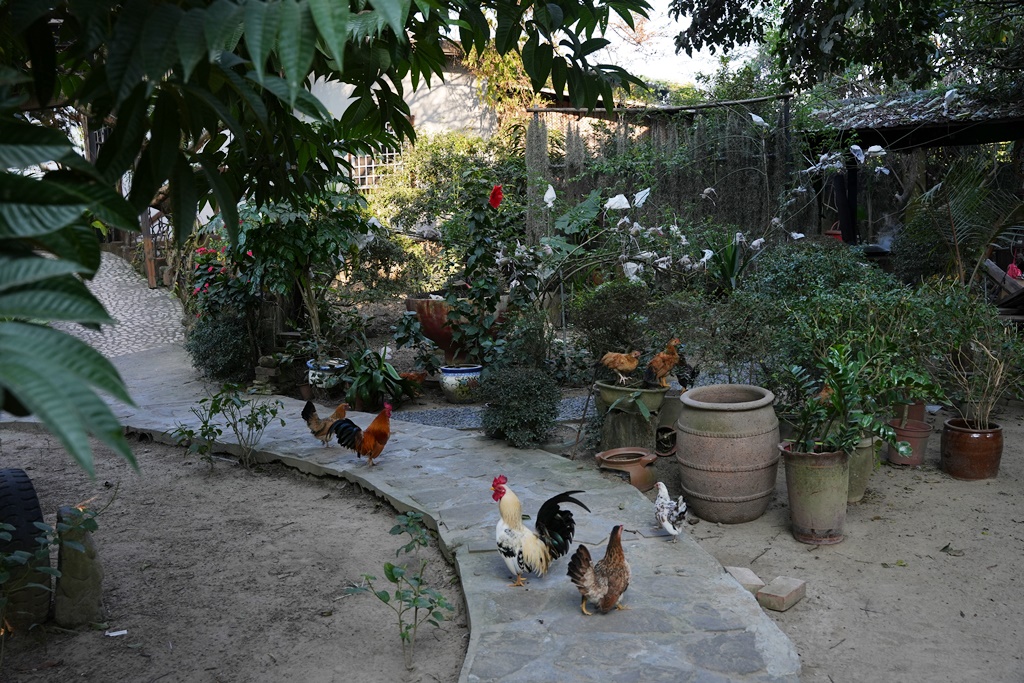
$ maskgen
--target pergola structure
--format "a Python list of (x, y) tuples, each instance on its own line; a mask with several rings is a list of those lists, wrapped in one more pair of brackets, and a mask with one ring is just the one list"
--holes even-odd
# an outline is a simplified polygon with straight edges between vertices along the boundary
[[(899, 152), (906, 153), (923, 148), (978, 145), (1002, 142), (1014, 142), (1013, 158), (1018, 173), (1024, 179), (1024, 101), (994, 102), (960, 94), (955, 89), (943, 92), (919, 91), (884, 97), (864, 97), (840, 101), (812, 112), (813, 117), (827, 128), (830, 144), (834, 144), (838, 133), (839, 142), (849, 145), (855, 143), (866, 149), (877, 144), (890, 153)], [(854, 244), (859, 240), (856, 219), (858, 203), (858, 163), (850, 157), (845, 172), (832, 178), (843, 242)], [(808, 132), (807, 137), (814, 145), (815, 135)]]

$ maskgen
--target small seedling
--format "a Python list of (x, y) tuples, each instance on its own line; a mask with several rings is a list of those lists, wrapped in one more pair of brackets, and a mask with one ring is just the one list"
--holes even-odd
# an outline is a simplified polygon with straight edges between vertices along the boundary
[[(425, 622), (437, 626), (445, 619), (444, 610), (451, 612), (454, 608), (440, 592), (426, 586), (423, 575), (428, 561), (423, 559), (417, 572), (412, 574), (406, 566), (385, 562), (384, 567), (385, 578), (395, 586), (393, 594), (386, 590), (378, 590), (374, 584), (378, 577), (368, 574), (363, 575), (364, 585), (347, 587), (345, 591), (346, 595), (369, 592), (395, 612), (406, 668), (412, 670), (417, 631), (420, 624)], [(422, 514), (411, 512), (397, 516), (397, 525), (390, 530), (391, 535), (409, 534), (411, 541), (397, 550), (395, 555), (412, 552), (428, 544), (428, 535), (421, 523)]]

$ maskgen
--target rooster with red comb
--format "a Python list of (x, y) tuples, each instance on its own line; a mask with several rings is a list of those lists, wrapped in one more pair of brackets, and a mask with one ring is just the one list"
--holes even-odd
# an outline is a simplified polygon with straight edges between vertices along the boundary
[(497, 546), (508, 569), (517, 579), (509, 586), (524, 586), (523, 574), (532, 572), (538, 576), (543, 576), (554, 560), (566, 554), (570, 548), (575, 530), (575, 523), (572, 512), (560, 507), (560, 503), (572, 503), (590, 512), (587, 506), (571, 496), (584, 492), (580, 490), (569, 491), (556, 495), (543, 503), (536, 517), (535, 531), (523, 525), (521, 501), (507, 485), (508, 480), (504, 475), (500, 475), (492, 481), (493, 499), (498, 502), (500, 516), (496, 530)]

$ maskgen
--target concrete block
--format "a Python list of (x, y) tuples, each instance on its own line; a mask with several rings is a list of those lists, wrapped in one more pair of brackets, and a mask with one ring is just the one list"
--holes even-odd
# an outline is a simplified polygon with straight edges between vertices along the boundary
[(775, 611), (786, 611), (802, 599), (806, 593), (806, 582), (792, 577), (778, 577), (756, 593), (756, 597), (759, 603), (763, 608)]
[(760, 589), (764, 587), (765, 583), (750, 569), (742, 567), (725, 567), (725, 570), (735, 579), (748, 591), (756, 595)]

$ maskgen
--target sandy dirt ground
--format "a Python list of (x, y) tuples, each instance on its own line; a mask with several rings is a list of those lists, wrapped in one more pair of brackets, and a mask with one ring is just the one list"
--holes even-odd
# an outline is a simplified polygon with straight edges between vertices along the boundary
[[(834, 546), (812, 546), (797, 542), (790, 533), (784, 473), (780, 465), (776, 498), (760, 519), (742, 525), (696, 524), (689, 531), (722, 565), (751, 568), (765, 583), (783, 575), (806, 581), (806, 597), (787, 612), (767, 612), (794, 643), (800, 655), (805, 683), (853, 683), (869, 681), (1021, 683), (1024, 679), (1024, 501), (1024, 410), (1019, 402), (996, 417), (1003, 426), (1005, 443), (999, 476), (993, 480), (974, 482), (954, 480), (938, 468), (942, 422), (952, 415), (944, 411), (927, 418), (932, 425), (925, 466), (908, 468), (884, 465), (874, 471), (864, 500), (848, 507), (844, 541)], [(677, 467), (659, 460), (671, 482)]]
[[(438, 554), (432, 554), (430, 581), (458, 605), (453, 620), (421, 632), (416, 671), (405, 671), (392, 613), (368, 595), (341, 598), (344, 588), (393, 558), (399, 539), (388, 535), (396, 512), (352, 485), (300, 475), (275, 465), (250, 472), (222, 459), (212, 468), (184, 457), (179, 448), (149, 443), (134, 444), (145, 475), (140, 477), (100, 449), (98, 482), (90, 483), (51, 438), (40, 433), (3, 430), (0, 466), (29, 468), (49, 518), (57, 506), (98, 496), (103, 505), (111, 497), (106, 482), (120, 483), (116, 499), (100, 518), (96, 536), (107, 574), (104, 586), (108, 630), (128, 629), (126, 637), (109, 638), (99, 629), (68, 633), (49, 628), (36, 637), (10, 640), (0, 681), (360, 681), (457, 681), (467, 642), (465, 613), (456, 577)], [(873, 474), (865, 500), (849, 508), (844, 543), (819, 547), (797, 543), (789, 532), (784, 473), (780, 467), (776, 497), (766, 514), (754, 522), (732, 526), (698, 522), (687, 530), (723, 565), (749, 567), (765, 581), (787, 575), (807, 582), (807, 596), (786, 613), (767, 612), (799, 649), (805, 683), (1024, 681), (1024, 589), (1024, 409), (1018, 404), (1000, 414), (1006, 442), (999, 478), (981, 482), (956, 481), (937, 469), (943, 412), (933, 416), (926, 465), (915, 468), (879, 467)], [(679, 490), (675, 459), (661, 458), (656, 465), (660, 477), (675, 491)]]
[[(46, 522), (53, 524), (58, 506), (94, 499), (90, 507), (103, 508), (94, 536), (105, 573), (103, 587), (106, 618), (102, 624), (68, 633), (51, 626), (9, 639), (0, 675), (3, 682), (250, 682), (273, 681), (334, 682), (455, 681), (469, 642), (464, 603), (456, 575), (434, 545), (419, 552), (428, 561), (427, 584), (440, 590), (456, 608), (449, 621), (419, 629), (414, 671), (406, 671), (394, 613), (368, 593), (344, 597), (344, 589), (369, 573), (383, 579), (383, 563), (396, 561), (395, 551), (409, 537), (388, 535), (395, 522), (396, 510), (350, 483), (307, 476), (274, 464), (248, 471), (227, 459), (215, 459), (213, 469), (173, 446), (132, 441), (141, 475), (104, 448), (97, 447), (97, 480), (90, 481), (50, 435), (0, 428), (0, 467), (22, 467), (32, 478)], [(127, 630), (124, 636), (108, 637), (105, 632)]]

